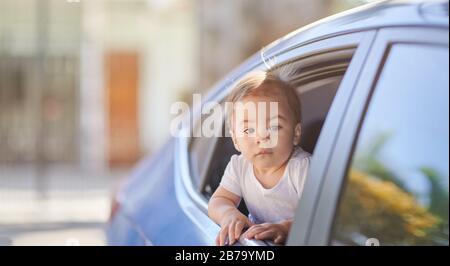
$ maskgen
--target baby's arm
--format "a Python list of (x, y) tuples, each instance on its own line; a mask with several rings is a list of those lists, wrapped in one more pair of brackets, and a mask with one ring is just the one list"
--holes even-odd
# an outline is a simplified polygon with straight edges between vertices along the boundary
[(259, 240), (270, 240), (277, 244), (285, 244), (287, 237), (293, 222), (293, 218), (276, 223), (268, 223), (258, 224), (253, 226), (249, 228), (245, 234), (245, 236), (249, 239), (253, 238)]
[(220, 186), (219, 186), (212, 196), (209, 202), (208, 207), (208, 214), (210, 218), (221, 226), (221, 229), (216, 239), (216, 245), (224, 245), (228, 234), (229, 243), (230, 245), (234, 244), (241, 234), (243, 229), (247, 226), (251, 226), (252, 225), (248, 218), (239, 211), (237, 207), (241, 199), (240, 197)]

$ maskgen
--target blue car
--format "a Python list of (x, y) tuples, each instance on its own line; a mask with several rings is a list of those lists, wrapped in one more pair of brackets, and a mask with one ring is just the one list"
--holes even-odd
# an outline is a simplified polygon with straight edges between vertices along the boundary
[[(448, 1), (383, 1), (369, 4), (329, 17), (297, 30), (274, 42), (250, 58), (210, 89), (204, 101), (224, 102), (234, 81), (253, 70), (265, 70), (269, 61), (272, 67), (289, 66), (297, 71), (292, 81), (301, 99), (303, 119), (301, 147), (312, 154), (311, 166), (286, 245), (449, 245), (448, 225), (449, 207), (449, 30)], [(107, 240), (110, 245), (213, 245), (220, 228), (207, 215), (208, 200), (217, 187), (230, 157), (237, 153), (228, 137), (173, 137), (154, 155), (140, 162), (117, 195), (107, 230)], [(236, 245), (274, 245), (266, 241), (249, 240), (241, 237)], [(206, 117), (197, 110), (191, 110), (194, 128)], [(238, 208), (246, 214), (245, 200)]]

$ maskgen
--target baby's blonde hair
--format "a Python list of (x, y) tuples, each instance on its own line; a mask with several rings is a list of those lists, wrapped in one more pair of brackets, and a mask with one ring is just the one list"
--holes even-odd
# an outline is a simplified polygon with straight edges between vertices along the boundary
[[(234, 109), (233, 105), (248, 96), (262, 96), (273, 95), (281, 91), (286, 97), (287, 102), (294, 116), (295, 124), (302, 122), (301, 107), (300, 99), (295, 91), (295, 89), (289, 82), (289, 77), (292, 73), (287, 69), (280, 68), (275, 70), (259, 71), (254, 71), (247, 74), (233, 85), (233, 89), (228, 97), (227, 102), (232, 103), (231, 108), (226, 109), (226, 115), (228, 126), (232, 131), (232, 120)], [(269, 86), (262, 86), (267, 85)]]

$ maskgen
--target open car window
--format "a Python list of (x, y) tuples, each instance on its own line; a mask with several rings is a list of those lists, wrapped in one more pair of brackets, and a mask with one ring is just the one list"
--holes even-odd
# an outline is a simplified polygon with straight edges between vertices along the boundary
[[(312, 154), (323, 124), (347, 68), (351, 60), (355, 48), (348, 48), (343, 50), (320, 54), (306, 58), (302, 58), (277, 66), (288, 69), (285, 71), (294, 71), (292, 82), (300, 98), (302, 110), (303, 121), (301, 142), (300, 146), (305, 150)], [(216, 140), (206, 173), (200, 187), (200, 191), (206, 199), (210, 198), (219, 185), (225, 169), (230, 159), (233, 154), (238, 154), (234, 147), (230, 137), (221, 137)], [(246, 214), (245, 203), (242, 200), (240, 208)]]
[[(336, 123), (325, 123), (328, 116), (334, 117), (332, 121), (342, 115), (341, 109), (333, 105), (335, 96), (339, 95), (340, 100), (346, 97), (356, 80), (356, 76), (364, 61), (370, 43), (373, 39), (373, 32), (346, 35), (332, 38), (277, 54), (278, 59), (277, 63), (273, 68), (284, 68), (294, 72), (289, 77), (301, 99), (302, 117), (303, 122), (301, 143), (301, 147), (313, 155), (313, 161), (318, 159), (315, 154), (316, 145), (319, 141), (323, 125), (326, 124), (329, 132), (330, 125), (333, 129)], [(198, 198), (202, 199), (202, 205), (206, 206), (209, 199), (219, 185), (225, 169), (232, 155), (238, 153), (234, 148), (231, 138), (221, 137), (216, 137), (209, 149), (209, 158), (197, 185)], [(214, 100), (218, 101), (223, 100), (231, 89), (215, 94), (222, 95)], [(242, 212), (247, 214), (244, 199), (239, 207)], [(320, 155), (324, 155), (325, 149), (322, 144), (317, 151)], [(262, 63), (254, 69), (264, 69), (265, 67)], [(328, 113), (331, 108), (334, 113)], [(326, 143), (325, 139), (319, 143)], [(348, 70), (350, 75), (345, 75)], [(204, 208), (205, 214), (208, 209)]]

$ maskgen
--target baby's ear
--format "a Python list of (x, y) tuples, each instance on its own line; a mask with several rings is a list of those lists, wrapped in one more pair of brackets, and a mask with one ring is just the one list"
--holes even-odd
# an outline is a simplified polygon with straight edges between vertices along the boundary
[(237, 151), (241, 152), (236, 140), (235, 136), (232, 130), (229, 131), (229, 132), (232, 139), (233, 143), (234, 146)]
[(296, 145), (294, 146), (299, 145), (301, 137), (301, 124), (299, 123), (298, 122), (294, 129), (294, 139), (293, 144)]

